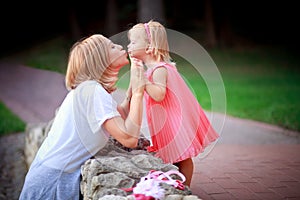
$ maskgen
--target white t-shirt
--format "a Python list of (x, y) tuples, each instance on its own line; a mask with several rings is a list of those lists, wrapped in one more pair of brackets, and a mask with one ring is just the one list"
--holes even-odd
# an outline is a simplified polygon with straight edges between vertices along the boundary
[(112, 97), (100, 84), (95, 81), (85, 81), (79, 85), (76, 89), (70, 91), (67, 95), (60, 107), (57, 113), (51, 128), (48, 134), (40, 148), (37, 154), (38, 161), (49, 167), (62, 170), (66, 172), (72, 172), (79, 169), (82, 164), (88, 159), (94, 155), (102, 148), (106, 145), (109, 135), (102, 126), (102, 125), (106, 120), (120, 115), (117, 109), (117, 102)]

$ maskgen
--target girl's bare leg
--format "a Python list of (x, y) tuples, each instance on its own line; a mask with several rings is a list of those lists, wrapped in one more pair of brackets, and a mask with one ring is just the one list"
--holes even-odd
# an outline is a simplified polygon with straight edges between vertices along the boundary
[(185, 180), (184, 184), (190, 187), (191, 182), (194, 168), (194, 166), (192, 158), (188, 158), (188, 159), (181, 161), (177, 163), (174, 164), (179, 168), (179, 172), (181, 172), (186, 178), (186, 182)]

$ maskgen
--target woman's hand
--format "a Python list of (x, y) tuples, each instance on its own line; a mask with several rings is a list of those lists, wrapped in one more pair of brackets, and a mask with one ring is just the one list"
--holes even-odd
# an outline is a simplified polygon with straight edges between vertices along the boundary
[(135, 94), (139, 94), (143, 95), (145, 87), (146, 79), (144, 75), (144, 73), (143, 62), (140, 60), (135, 58), (131, 58), (131, 72), (130, 83), (132, 95)]
[[(139, 98), (138, 96), (142, 97), (144, 93), (145, 83), (145, 78), (143, 74), (144, 74), (143, 65), (142, 61), (135, 58), (131, 58), (131, 69), (130, 71), (131, 73), (129, 86), (126, 92), (126, 97), (118, 107), (118, 110), (121, 115), (123, 119), (126, 119), (128, 115), (130, 107), (130, 104), (133, 94)], [(134, 93), (133, 91), (134, 89)]]
[[(136, 147), (138, 142), (138, 138), (140, 137), (140, 130), (142, 122), (143, 112), (143, 97), (145, 86), (145, 79), (143, 65), (142, 61), (138, 60), (139, 59), (132, 58), (131, 67), (131, 73), (130, 82), (131, 92), (129, 88), (129, 93), (131, 93), (130, 101), (130, 105), (126, 108), (126, 112), (121, 112), (121, 117), (116, 117), (106, 120), (104, 126), (109, 133), (117, 140), (122, 144), (127, 147), (132, 148)], [(129, 103), (127, 101), (126, 105)]]

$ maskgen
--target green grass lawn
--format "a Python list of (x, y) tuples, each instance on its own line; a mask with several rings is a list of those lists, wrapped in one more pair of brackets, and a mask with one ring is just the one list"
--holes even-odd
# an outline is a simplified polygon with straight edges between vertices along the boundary
[[(300, 98), (300, 79), (299, 58), (281, 49), (262, 47), (257, 48), (233, 49), (214, 49), (207, 51), (215, 63), (222, 77), (226, 94), (226, 114), (243, 118), (256, 120), (281, 126), (288, 129), (300, 131), (300, 105), (298, 102)], [(63, 38), (59, 38), (17, 55), (16, 58), (20, 60), (24, 65), (65, 73), (68, 52), (71, 44), (63, 40)], [(179, 71), (186, 80), (204, 109), (209, 110), (212, 108), (210, 92), (206, 84), (194, 67), (181, 58), (177, 56), (173, 57), (177, 64)], [(117, 86), (124, 89), (128, 86), (128, 74), (129, 66), (125, 66), (120, 72), (120, 79)], [(8, 120), (11, 118), (9, 114), (1, 116), (1, 122), (4, 117)], [(212, 111), (223, 112), (223, 108), (217, 107)], [(11, 126), (7, 124), (0, 124), (0, 126)], [(11, 121), (17, 121), (13, 117)], [(10, 131), (15, 132), (14, 127)], [(1, 133), (4, 128), (0, 127)]]
[(259, 49), (240, 51), (216, 51), (211, 54), (218, 66), (222, 74), (226, 90), (227, 102), (227, 113), (234, 116), (256, 120), (278, 125), (293, 130), (300, 130), (300, 106), (299, 102), (300, 96), (300, 79), (299, 58), (292, 54), (288, 54), (281, 50), (265, 48)]
[(15, 132), (20, 132), (24, 131), (25, 127), (25, 123), (17, 116), (10, 111), (1, 101), (0, 104), (0, 135), (3, 135)]

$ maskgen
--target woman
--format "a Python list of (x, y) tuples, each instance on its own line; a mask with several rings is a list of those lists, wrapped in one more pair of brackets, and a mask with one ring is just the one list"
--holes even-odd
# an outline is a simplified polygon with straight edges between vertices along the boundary
[(70, 51), (66, 76), (65, 81), (69, 92), (62, 103), (55, 117), (54, 121), (48, 134), (36, 155), (26, 176), (23, 188), (20, 196), (20, 200), (27, 199), (60, 199), (64, 200), (71, 199), (80, 199), (80, 169), (82, 164), (104, 147), (108, 140), (109, 136), (113, 137), (126, 147), (133, 148), (137, 146), (138, 139), (141, 125), (143, 108), (143, 98), (144, 84), (142, 76), (142, 63), (133, 59), (131, 63), (131, 78), (132, 96), (130, 100), (130, 110), (129, 103), (125, 98), (121, 105), (117, 105), (111, 94), (116, 88), (115, 84), (118, 79), (118, 73), (121, 68), (129, 63), (126, 51), (122, 49), (122, 46), (114, 44), (107, 38), (99, 34), (95, 34), (74, 44)]

